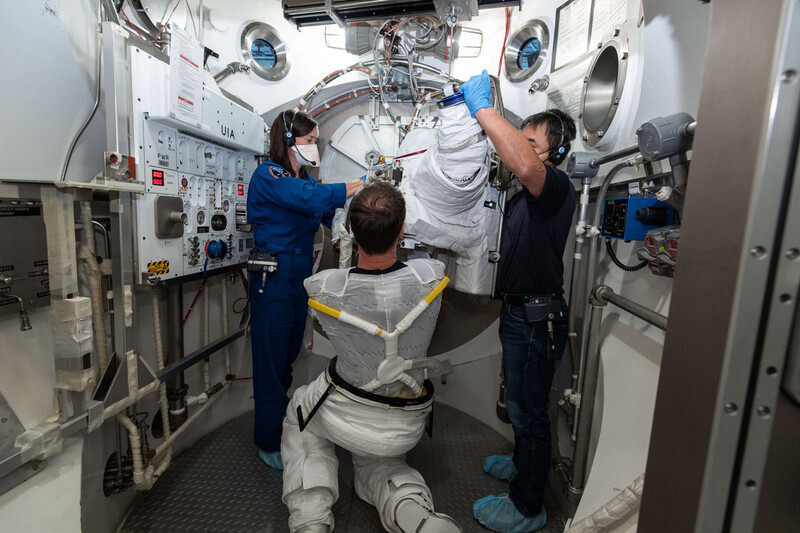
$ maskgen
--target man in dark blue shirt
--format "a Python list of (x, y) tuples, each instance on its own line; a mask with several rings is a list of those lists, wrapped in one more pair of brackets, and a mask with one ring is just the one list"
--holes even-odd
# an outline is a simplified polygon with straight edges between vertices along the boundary
[(575, 190), (565, 173), (555, 167), (565, 159), (576, 133), (574, 121), (561, 110), (550, 110), (527, 117), (519, 132), (491, 106), (489, 75), (484, 71), (482, 75), (474, 76), (461, 87), (467, 105), (492, 142), (501, 160), (518, 178), (523, 189), (506, 202), (496, 291), (504, 303), (501, 311), (499, 333), (503, 351), (503, 370), (506, 388), (506, 405), (515, 435), (514, 453), (507, 456), (489, 456), (484, 463), (484, 471), (510, 483), (509, 493), (498, 496), (488, 496), (475, 502), (473, 510), (475, 518), (486, 527), (501, 533), (527, 532), (542, 528), (547, 522), (542, 496), (547, 480), (551, 455), (551, 434), (548, 414), (549, 394), (557, 360), (561, 358), (567, 337), (566, 317), (567, 307), (563, 299), (563, 256), (575, 206)]

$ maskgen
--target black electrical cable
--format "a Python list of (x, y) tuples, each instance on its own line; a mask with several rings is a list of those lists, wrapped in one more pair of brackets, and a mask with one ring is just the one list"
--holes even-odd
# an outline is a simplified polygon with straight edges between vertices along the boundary
[(622, 263), (617, 257), (612, 247), (611, 243), (611, 239), (605, 239), (606, 248), (609, 255), (613, 262), (617, 266), (621, 269), (628, 272), (634, 272), (640, 270), (648, 265), (650, 261), (643, 261), (639, 264), (634, 266), (629, 266)]

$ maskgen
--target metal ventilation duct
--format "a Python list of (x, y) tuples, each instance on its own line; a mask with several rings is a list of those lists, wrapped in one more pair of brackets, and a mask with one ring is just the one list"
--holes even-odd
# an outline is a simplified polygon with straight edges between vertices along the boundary
[[(326, 0), (283, 0), (285, 18), (299, 27), (304, 26), (354, 22), (406, 17), (417, 15), (430, 15), (438, 18), (435, 0), (333, 0), (330, 4), (330, 13), (326, 8)], [(520, 6), (522, 0), (477, 0), (478, 9)], [(455, 4), (460, 4), (459, 0), (454, 0)]]

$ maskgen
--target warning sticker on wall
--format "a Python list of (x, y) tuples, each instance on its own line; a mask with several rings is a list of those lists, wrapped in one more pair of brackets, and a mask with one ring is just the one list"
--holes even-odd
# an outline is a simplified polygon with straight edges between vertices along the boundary
[(192, 125), (199, 125), (202, 117), (203, 65), (203, 47), (196, 39), (192, 38), (178, 26), (173, 24), (172, 27), (170, 51), (170, 113), (175, 118)]

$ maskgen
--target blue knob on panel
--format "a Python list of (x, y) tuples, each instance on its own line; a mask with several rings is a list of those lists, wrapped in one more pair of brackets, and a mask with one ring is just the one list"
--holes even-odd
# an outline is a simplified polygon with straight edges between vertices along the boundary
[(214, 240), (209, 242), (206, 248), (206, 252), (208, 257), (214, 259), (222, 259), (226, 257), (227, 251), (227, 246), (225, 242), (221, 240)]

